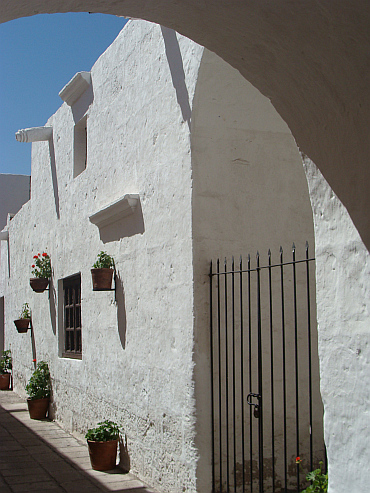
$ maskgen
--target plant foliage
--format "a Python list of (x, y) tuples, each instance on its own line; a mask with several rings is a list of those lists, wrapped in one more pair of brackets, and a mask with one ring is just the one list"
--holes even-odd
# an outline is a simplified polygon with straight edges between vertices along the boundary
[(24, 303), (22, 309), (20, 316), (21, 319), (29, 319), (31, 318), (30, 309), (28, 303)]
[(28, 384), (26, 386), (26, 390), (29, 396), (29, 398), (33, 400), (38, 399), (50, 397), (51, 389), (50, 377), (50, 373), (48, 365), (45, 361), (40, 361), (37, 365), (36, 369), (33, 373), (30, 379)]
[(300, 493), (327, 493), (328, 489), (328, 473), (324, 474), (322, 471), (323, 462), (320, 460), (320, 467), (317, 469), (307, 474), (306, 479), (312, 484)]
[(88, 430), (85, 436), (86, 439), (92, 441), (99, 441), (104, 442), (119, 439), (120, 431), (118, 425), (114, 422), (108, 420), (102, 421), (104, 422), (99, 422), (97, 428), (92, 428)]
[(5, 374), (10, 372), (12, 368), (12, 362), (11, 351), (9, 350), (4, 350), (6, 351), (2, 351), (2, 355), (0, 359), (0, 374)]
[(98, 254), (97, 259), (98, 260), (94, 263), (93, 268), (114, 268), (115, 265), (113, 257), (109, 255), (106, 252), (102, 251)]
[(51, 270), (51, 261), (49, 256), (45, 251), (41, 254), (39, 253), (33, 257), (34, 261), (34, 263), (32, 266), (32, 274), (37, 278), (47, 278), (47, 279), (51, 278), (52, 273)]

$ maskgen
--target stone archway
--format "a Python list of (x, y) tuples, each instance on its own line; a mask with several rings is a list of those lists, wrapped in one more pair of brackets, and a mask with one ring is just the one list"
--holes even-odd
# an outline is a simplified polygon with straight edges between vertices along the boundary
[[(86, 11), (138, 17), (170, 27), (212, 50), (236, 69), (268, 98), (290, 129), (300, 149), (313, 160), (331, 187), (313, 167), (308, 170), (311, 201), (314, 209), (316, 252), (318, 261), (317, 284), (320, 359), (321, 363), (321, 388), (326, 410), (325, 427), (329, 456), (329, 474), (332, 491), (350, 490), (367, 491), (365, 473), (370, 458), (365, 454), (369, 437), (366, 404), (370, 396), (370, 385), (364, 385), (367, 366), (370, 360), (368, 343), (369, 255), (370, 236), (369, 217), (370, 196), (368, 190), (370, 171), (368, 164), (370, 145), (368, 134), (370, 119), (370, 101), (368, 97), (368, 73), (370, 46), (370, 4), (364, 0), (346, 0), (340, 4), (327, 0), (289, 1), (276, 2), (253, 0), (249, 2), (215, 0), (211, 2), (192, 0), (159, 0), (148, 2), (141, 0), (128, 0), (118, 3), (113, 0), (84, 0), (76, 6), (73, 0), (60, 3), (56, 1), (32, 0), (25, 2), (7, 2), (0, 13), (0, 21), (43, 13)], [(356, 461), (348, 461), (356, 452)]]
[(88, 11), (142, 18), (174, 29), (215, 52), (236, 69), (270, 100), (289, 127), (300, 149), (313, 160), (347, 209), (364, 242), (369, 246), (370, 240), (369, 214), (370, 202), (368, 187), (370, 172), (367, 162), (370, 144), (367, 132), (370, 121), (367, 68), (369, 64), (370, 32), (370, 5), (364, 0), (347, 0), (339, 5), (328, 0), (319, 3), (315, 0), (294, 2), (283, 0), (277, 3), (265, 1), (242, 2), (235, 0), (224, 2), (220, 0), (211, 2), (157, 0), (149, 3), (143, 0), (127, 0), (118, 3), (113, 0), (85, 0), (77, 4), (72, 0), (66, 2), (31, 0), (27, 2), (8, 2), (2, 8), (0, 21), (4, 22), (15, 18), (45, 13)]

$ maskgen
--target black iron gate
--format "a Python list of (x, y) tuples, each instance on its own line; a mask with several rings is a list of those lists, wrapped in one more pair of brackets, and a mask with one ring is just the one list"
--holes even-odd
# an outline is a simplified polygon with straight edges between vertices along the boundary
[[(317, 467), (320, 460), (326, 460), (323, 438), (323, 414), (319, 385), (315, 295), (314, 284), (314, 258), (310, 258), (308, 243), (300, 261), (296, 259), (296, 248), (293, 243), (291, 260), (286, 261), (281, 247), (275, 263), (269, 250), (266, 265), (261, 265), (260, 254), (252, 261), (249, 255), (245, 264), (241, 257), (238, 263), (217, 260), (215, 265), (211, 263), (210, 277), (212, 397), (212, 468), (214, 493), (293, 492), (299, 491), (307, 485), (305, 478), (307, 472)], [(301, 463), (297, 464), (296, 457), (300, 457)]]

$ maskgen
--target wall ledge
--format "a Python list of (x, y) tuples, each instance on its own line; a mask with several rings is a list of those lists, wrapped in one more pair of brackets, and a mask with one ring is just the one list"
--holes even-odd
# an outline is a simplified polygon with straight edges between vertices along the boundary
[(76, 73), (74, 77), (64, 87), (59, 93), (59, 95), (63, 101), (65, 101), (71, 107), (82, 95), (89, 87), (91, 84), (91, 73), (85, 71)]
[(118, 200), (112, 203), (93, 214), (89, 216), (90, 222), (94, 224), (99, 228), (105, 227), (123, 218), (133, 214), (139, 202), (139, 194), (126, 194), (125, 196)]

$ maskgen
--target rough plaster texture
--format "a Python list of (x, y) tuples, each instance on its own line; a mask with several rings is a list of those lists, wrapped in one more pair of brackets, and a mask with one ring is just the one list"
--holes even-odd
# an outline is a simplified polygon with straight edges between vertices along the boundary
[[(47, 121), (53, 128), (53, 141), (32, 144), (32, 198), (10, 224), (10, 255), (12, 267), (5, 298), (6, 344), (12, 348), (14, 359), (14, 388), (24, 396), (24, 386), (31, 373), (33, 357), (49, 361), (53, 382), (53, 415), (66, 429), (82, 432), (101, 419), (113, 419), (122, 424), (127, 436), (132, 470), (163, 492), (196, 491), (196, 451), (194, 445), (193, 344), (193, 285), (191, 219), (191, 162), (189, 124), (182, 115), (190, 107), (203, 48), (175, 33), (142, 21), (133, 21), (128, 23), (113, 45), (102, 55), (91, 70), (93, 99), (87, 110), (87, 169), (73, 179), (73, 139), (75, 122), (80, 120), (82, 103), (78, 101), (71, 108), (65, 104)], [(62, 309), (62, 279), (81, 271), (83, 358), (79, 360), (63, 358)], [(100, 230), (88, 220), (90, 216), (128, 193), (139, 193), (140, 204), (129, 218)], [(90, 270), (100, 249), (114, 255), (118, 275), (116, 304), (113, 292), (93, 292)], [(32, 255), (45, 250), (51, 255), (53, 279), (50, 293), (35, 294), (29, 286)], [(30, 333), (22, 335), (16, 332), (13, 322), (24, 302), (28, 302), (32, 310), (36, 356), (33, 352)]]
[(370, 3), (366, 0), (343, 0), (337, 3), (330, 0), (252, 0), (248, 2), (237, 0), (150, 0), (126, 0), (118, 2), (114, 0), (48, 0), (2, 1), (0, 21), (44, 13), (83, 11), (106, 13), (145, 19), (172, 28), (214, 52), (235, 68), (270, 100), (289, 127), (300, 148), (314, 161), (349, 212), (353, 221), (366, 245), (370, 246), (370, 228), (369, 223), (370, 197), (368, 191), (370, 175), (368, 160), (370, 145), (368, 130), (370, 122), (369, 77), (368, 73), (370, 46)]
[(364, 493), (368, 491), (368, 479), (366, 471), (370, 462), (369, 431), (369, 418), (370, 358), (369, 335), (370, 263), (369, 253), (362, 241), (348, 213), (331, 189), (316, 166), (306, 156), (304, 160), (310, 191), (311, 201), (314, 215), (316, 250), (317, 318), (318, 316), (321, 390), (325, 410), (324, 425), (329, 467), (329, 493), (352, 492)]
[[(235, 155), (229, 148), (212, 150), (218, 143), (214, 138), (208, 159), (203, 145), (210, 136), (205, 124), (207, 112), (212, 112), (212, 106), (206, 98), (204, 109), (198, 111), (192, 102), (197, 79), (212, 82), (206, 69), (198, 74), (203, 49), (166, 29), (131, 21), (119, 37), (92, 69), (93, 93), (70, 109), (65, 105), (47, 122), (55, 128), (52, 142), (33, 145), (32, 198), (10, 224), (10, 278), (7, 282), (5, 303), (6, 345), (13, 346), (16, 390), (21, 393), (32, 370), (32, 346), (30, 336), (17, 334), (12, 323), (24, 301), (31, 302), (37, 357), (49, 360), (54, 380), (54, 416), (68, 428), (81, 431), (100, 418), (111, 417), (123, 423), (128, 436), (132, 470), (163, 491), (208, 491), (210, 471), (207, 413), (207, 359), (206, 348), (207, 306), (199, 307), (206, 296), (206, 246), (211, 257), (253, 249), (262, 244), (281, 240), (262, 231), (259, 224), (243, 217), (243, 224), (257, 236), (238, 239), (236, 252), (228, 240), (232, 228), (226, 223), (221, 235), (222, 249), (211, 242), (216, 239), (204, 220), (217, 199), (217, 211), (223, 219), (231, 206), (236, 216), (243, 196), (236, 193), (229, 207), (227, 200), (230, 189), (206, 168), (218, 161), (217, 171), (227, 181), (219, 155), (246, 173), (243, 161), (268, 160), (267, 171), (274, 167), (274, 146), (285, 141), (286, 149), (279, 148), (279, 163), (286, 171), (295, 169), (281, 205), (290, 212), (287, 197), (297, 182), (303, 184), (296, 151), (286, 126), (274, 116), (273, 125), (260, 119), (269, 104), (261, 100), (264, 110), (251, 110), (257, 129), (248, 127), (248, 112), (235, 120), (249, 133), (250, 147), (230, 128), (223, 128), (216, 122), (220, 109), (229, 118), (227, 107), (218, 107), (209, 121), (217, 135), (225, 135), (227, 144), (236, 139)], [(321, 175), (307, 168), (315, 224), (322, 391), (326, 410), (325, 430), (329, 451), (330, 493), (353, 490), (365, 492), (368, 440), (366, 403), (368, 391), (367, 312), (364, 308), (368, 293), (368, 254), (343, 205), (337, 200)], [(83, 307), (83, 361), (61, 359), (59, 290), (61, 278), (81, 271)], [(140, 193), (140, 209), (134, 219), (101, 232), (87, 220), (89, 216), (128, 193)], [(103, 248), (116, 257), (119, 277), (117, 306), (111, 293), (92, 293), (89, 270), (98, 251)], [(45, 248), (51, 254), (54, 270), (51, 297), (33, 293), (28, 286), (29, 268), (34, 253)], [(88, 150), (87, 169), (73, 180), (73, 128), (87, 110)], [(261, 168), (250, 191), (243, 191), (252, 208), (269, 177)], [(342, 150), (336, 139), (315, 139), (315, 152), (327, 158), (330, 153), (329, 141)], [(324, 105), (312, 105), (306, 91), (301, 91), (305, 101), (300, 116), (306, 107), (328, 115)], [(207, 180), (214, 181), (218, 197), (206, 199)], [(345, 170), (350, 145), (340, 159), (332, 158)], [(286, 119), (292, 129), (298, 98)], [(249, 87), (247, 100), (251, 109), (257, 95)], [(218, 74), (219, 89), (225, 90), (225, 79)], [(194, 125), (191, 151), (189, 131), (190, 119)], [(290, 91), (291, 85), (279, 82), (279, 90)], [(308, 219), (309, 209), (304, 206), (300, 213)], [(348, 189), (351, 196), (356, 188), (356, 179)], [(366, 208), (362, 206), (362, 219), (368, 220)], [(278, 171), (271, 187), (280, 183)], [(296, 221), (297, 234), (306, 236)], [(266, 147), (268, 133), (274, 145)], [(354, 169), (358, 178), (361, 168), (356, 165)], [(267, 214), (267, 207), (254, 212)], [(217, 65), (210, 54), (209, 63)], [(312, 126), (300, 131), (310, 133)], [(291, 156), (287, 163), (280, 157)], [(268, 218), (272, 227), (276, 218)], [(293, 225), (284, 224), (285, 232)], [(314, 142), (316, 131), (309, 138)]]
[[(24, 175), (0, 174), (0, 231), (7, 226), (8, 214), (12, 215), (18, 212), (25, 202), (29, 201), (30, 195), (30, 176)], [(8, 240), (0, 240), (0, 296), (3, 296), (5, 287), (4, 288), (4, 283), (7, 277), (8, 267)], [(3, 330), (0, 326), (0, 340), (3, 341)], [(1, 342), (0, 343), (0, 350), (2, 346)]]
[(30, 176), (24, 175), (0, 174), (0, 231), (6, 226), (8, 213), (14, 214), (17, 213), (24, 203), (28, 201), (30, 197)]
[[(310, 243), (312, 254), (314, 250), (313, 220), (306, 179), (301, 158), (294, 140), (288, 128), (268, 100), (264, 97), (235, 70), (220, 59), (217, 55), (205, 50), (200, 67), (192, 114), (193, 223), (195, 345), (194, 349), (195, 371), (195, 391), (197, 407), (197, 435), (196, 442), (200, 455), (198, 466), (199, 491), (207, 491), (211, 473), (211, 450), (209, 444), (211, 412), (209, 394), (210, 383), (209, 360), (209, 265), (211, 260), (235, 257), (237, 264), (242, 253), (245, 261), (250, 253), (254, 265), (257, 249), (265, 261), (270, 248), (275, 262), (278, 258), (280, 245), (289, 256), (294, 240), (298, 249), (297, 255), (303, 256), (305, 241)], [(318, 363), (316, 357), (314, 382), (318, 390)], [(276, 411), (276, 434), (283, 422)], [(307, 369), (301, 356), (302, 367), (306, 376)], [(270, 450), (265, 453), (265, 460), (269, 461)], [(295, 425), (292, 419), (292, 436)], [(276, 328), (280, 327), (280, 322), (276, 321)], [(250, 466), (246, 463), (244, 467), (248, 470)], [(319, 410), (317, 415), (321, 426)], [(290, 357), (288, 364), (294, 361)]]

